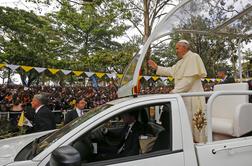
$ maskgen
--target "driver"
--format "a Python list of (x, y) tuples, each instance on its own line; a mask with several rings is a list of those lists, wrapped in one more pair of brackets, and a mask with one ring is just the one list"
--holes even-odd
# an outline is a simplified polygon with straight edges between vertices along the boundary
[(125, 125), (119, 133), (120, 134), (116, 134), (109, 131), (104, 132), (105, 135), (112, 137), (116, 137), (120, 139), (120, 143), (116, 146), (113, 149), (112, 147), (106, 148), (98, 148), (98, 152), (101, 154), (106, 154), (103, 159), (108, 159), (120, 157), (130, 156), (139, 154), (140, 145), (139, 144), (139, 137), (143, 132), (142, 126), (138, 120), (137, 122), (138, 116), (138, 111), (136, 110), (132, 110), (121, 115), (123, 121)]

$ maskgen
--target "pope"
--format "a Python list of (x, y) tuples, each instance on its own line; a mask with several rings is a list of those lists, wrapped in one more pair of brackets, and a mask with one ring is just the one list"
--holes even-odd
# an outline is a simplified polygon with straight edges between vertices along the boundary
[[(147, 60), (150, 67), (156, 70), (156, 75), (167, 76), (172, 76), (174, 79), (174, 89), (170, 92), (173, 93), (196, 92), (204, 92), (203, 87), (201, 82), (201, 78), (207, 77), (207, 73), (203, 62), (200, 56), (196, 53), (190, 51), (190, 43), (186, 40), (181, 40), (176, 43), (176, 54), (179, 60), (176, 64), (171, 67), (163, 67), (159, 66), (152, 60)], [(205, 106), (205, 97), (184, 97), (183, 99), (187, 108), (190, 120), (192, 127), (194, 139), (195, 142), (206, 142), (206, 129)]]

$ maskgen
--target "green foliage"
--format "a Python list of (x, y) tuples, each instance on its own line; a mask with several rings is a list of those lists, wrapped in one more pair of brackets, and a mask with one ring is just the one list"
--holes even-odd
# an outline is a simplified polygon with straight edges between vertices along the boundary
[[(56, 47), (60, 44), (59, 39), (56, 35), (51, 26), (49, 20), (42, 16), (38, 16), (31, 12), (27, 12), (23, 10), (12, 9), (10, 8), (0, 7), (0, 28), (2, 32), (1, 48), (1, 52), (0, 61), (10, 64), (26, 65), (35, 66), (45, 66), (45, 64), (50, 63), (49, 59), (53, 59), (57, 58), (55, 52)], [(29, 85), (38, 75), (36, 72), (28, 74), (20, 70), (19, 73), (23, 79), (22, 80), (24, 83), (24, 79), (28, 78), (28, 83), (24, 85)]]
[[(155, 59), (160, 59), (159, 64), (166, 66), (173, 65), (176, 61), (175, 45), (178, 40), (183, 39), (188, 40), (190, 44), (191, 50), (199, 54), (201, 57), (206, 67), (208, 73), (208, 77), (216, 77), (217, 70), (220, 66), (224, 67), (225, 66), (228, 68), (232, 68), (232, 70), (235, 74), (236, 69), (236, 65), (238, 57), (237, 56), (237, 52), (239, 40), (243, 41), (247, 41), (247, 39), (233, 37), (220, 35), (212, 33), (205, 34), (195, 33), (194, 34), (188, 33), (179, 33), (175, 31), (171, 36), (171, 40), (168, 47), (163, 44), (164, 51), (160, 52), (154, 50)], [(211, 22), (212, 24), (211, 18), (206, 18), (198, 16), (199, 17), (193, 17), (186, 23), (180, 25), (179, 29), (193, 30), (197, 29), (197, 31), (207, 31), (207, 30), (211, 32)], [(229, 28), (226, 32), (235, 32), (234, 28)], [(228, 62), (232, 62), (232, 66), (228, 66)], [(221, 17), (217, 19), (222, 19)]]
[[(46, 16), (38, 16), (32, 12), (27, 12), (22, 10), (0, 7), (0, 29), (3, 35), (0, 36), (0, 63), (24, 65), (53, 68), (79, 70), (108, 71), (117, 71), (121, 72), (129, 61), (136, 46), (127, 47), (126, 44), (121, 44), (114, 39), (123, 35), (125, 31), (128, 27), (124, 24), (123, 19), (125, 16), (121, 11), (124, 4), (117, 0), (109, 1), (94, 0), (92, 3), (83, 3), (81, 0), (76, 2), (64, 0), (57, 0), (60, 5), (60, 10), (56, 12), (47, 14)], [(25, 85), (29, 85), (36, 80), (39, 80), (39, 74), (33, 70), (27, 73), (21, 69), (17, 71), (21, 76), (22, 81)], [(53, 1), (36, 0), (31, 2), (50, 4)]]
[(74, 8), (68, 1), (62, 1), (63, 4), (59, 12), (49, 15), (49, 16), (54, 22), (55, 27), (59, 30), (64, 37), (63, 41), (64, 41), (65, 46), (71, 50), (70, 54), (77, 59), (82, 56), (89, 55), (97, 51), (105, 49), (117, 49), (121, 45), (112, 39), (121, 36), (126, 29), (125, 25), (117, 20), (117, 13), (112, 11), (112, 7), (113, 7), (111, 2), (104, 3), (103, 5), (99, 6), (93, 3), (91, 4), (85, 4), (79, 9)]

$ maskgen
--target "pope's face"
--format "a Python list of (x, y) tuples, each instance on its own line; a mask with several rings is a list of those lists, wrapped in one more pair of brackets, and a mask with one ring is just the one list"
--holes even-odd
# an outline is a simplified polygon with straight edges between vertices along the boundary
[(176, 46), (176, 54), (179, 59), (183, 58), (183, 57), (186, 53), (188, 51), (186, 47), (184, 47), (186, 46), (180, 43), (177, 43)]

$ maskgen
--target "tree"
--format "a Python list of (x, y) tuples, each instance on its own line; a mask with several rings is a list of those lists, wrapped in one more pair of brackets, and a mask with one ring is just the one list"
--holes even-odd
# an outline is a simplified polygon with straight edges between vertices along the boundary
[[(175, 51), (175, 46), (176, 42), (180, 39), (184, 39), (188, 40), (190, 44), (191, 50), (199, 54), (201, 57), (206, 67), (208, 73), (208, 77), (215, 77), (218, 68), (219, 68), (220, 64), (225, 64), (226, 65), (228, 60), (232, 57), (235, 58), (232, 60), (236, 61), (235, 57), (235, 53), (237, 49), (237, 45), (236, 40), (230, 38), (212, 34), (203, 35), (205, 34), (196, 34), (180, 33), (174, 32), (171, 36), (172, 39), (167, 50), (163, 55), (165, 55), (166, 59), (163, 59), (163, 64), (167, 65), (171, 65), (175, 63), (177, 59), (174, 59)], [(189, 30), (193, 29), (197, 29), (198, 31), (210, 29), (210, 21), (206, 19), (199, 17), (192, 17), (190, 21), (179, 28), (180, 29), (185, 29)]]
[[(15, 9), (0, 7), (0, 22), (2, 35), (1, 40), (1, 54), (0, 58), (1, 62), (4, 62), (10, 64), (26, 65), (33, 66), (38, 66), (43, 67), (51, 61), (57, 58), (55, 51), (60, 44), (61, 43), (57, 35), (50, 24), (50, 21), (45, 17), (36, 15), (32, 12), (27, 12), (23, 10), (19, 10)], [(22, 70), (18, 70), (24, 85), (28, 86), (39, 76), (35, 71), (26, 73)], [(28, 82), (24, 81), (28, 79)]]
[(247, 61), (241, 65), (243, 65), (243, 75), (248, 78), (251, 77), (252, 77), (252, 52), (249, 48), (247, 51), (243, 52), (244, 56), (244, 60)]
[[(130, 21), (132, 24), (138, 31), (142, 38), (142, 43), (145, 43), (150, 35), (155, 24), (159, 22), (162, 17), (166, 14), (167, 14), (166, 10), (168, 6), (175, 6), (175, 5), (171, 3), (170, 4), (171, 0), (158, 0), (154, 1), (148, 0), (130, 0), (124, 2), (125, 9), (122, 9), (127, 13), (126, 15), (126, 19)], [(151, 47), (149, 47), (146, 54), (146, 59), (150, 59), (151, 51)], [(145, 68), (148, 69), (147, 62)]]
[[(167, 64), (173, 64), (175, 61), (174, 57), (175, 53), (174, 50), (176, 42), (180, 39), (185, 39), (189, 41), (191, 46), (191, 49), (201, 55), (202, 58), (206, 66), (209, 77), (215, 77), (216, 70), (219, 66), (223, 65), (228, 67), (229, 61), (233, 65), (231, 66), (234, 76), (236, 76), (237, 51), (239, 43), (245, 42), (249, 40), (246, 36), (241, 34), (241, 29), (247, 31), (251, 26), (251, 16), (248, 14), (243, 16), (238, 19), (236, 24), (231, 24), (221, 29), (226, 31), (224, 32), (218, 30), (214, 30), (217, 26), (229, 19), (228, 16), (234, 15), (240, 13), (235, 10), (234, 6), (229, 5), (233, 3), (228, 3), (224, 0), (223, 1), (213, 2), (206, 1), (206, 4), (198, 4), (195, 2), (198, 6), (194, 8), (192, 3), (190, 9), (184, 8), (178, 13), (178, 19), (181, 15), (181, 20), (176, 21), (180, 24), (176, 27), (174, 27), (174, 32), (170, 35), (171, 39), (169, 46), (166, 50), (165, 56), (163, 56), (162, 52), (158, 52), (156, 56), (157, 59), (162, 59), (160, 63)], [(192, 16), (188, 14), (192, 12), (189, 10), (193, 10)], [(242, 5), (247, 6), (246, 3)], [(236, 0), (234, 3), (238, 3)], [(184, 16), (183, 13), (187, 13)]]
[[(76, 7), (70, 1), (62, 0), (60, 2), (61, 7), (59, 11), (43, 16), (38, 16), (31, 12), (8, 8), (1, 8), (0, 24), (4, 35), (0, 39), (1, 56), (0, 58), (2, 62), (14, 64), (67, 69), (78, 70), (87, 70), (91, 69), (97, 71), (97, 70), (104, 71), (111, 69), (115, 71), (121, 71), (132, 55), (132, 51), (115, 40), (115, 38), (122, 36), (124, 32), (127, 28), (121, 19), (122, 15), (118, 9), (122, 8), (120, 3), (117, 1), (100, 1), (98, 0), (93, 3), (80, 5)], [(27, 73), (20, 69), (18, 72), (21, 76), (24, 85), (30, 85), (34, 80), (38, 79), (39, 74), (32, 70)], [(118, 55), (126, 57), (121, 58), (121, 65), (118, 65), (111, 61), (109, 59), (117, 58)], [(108, 59), (104, 64), (104, 58)], [(28, 77), (28, 83), (26, 81)], [(95, 63), (90, 63), (91, 61)]]

